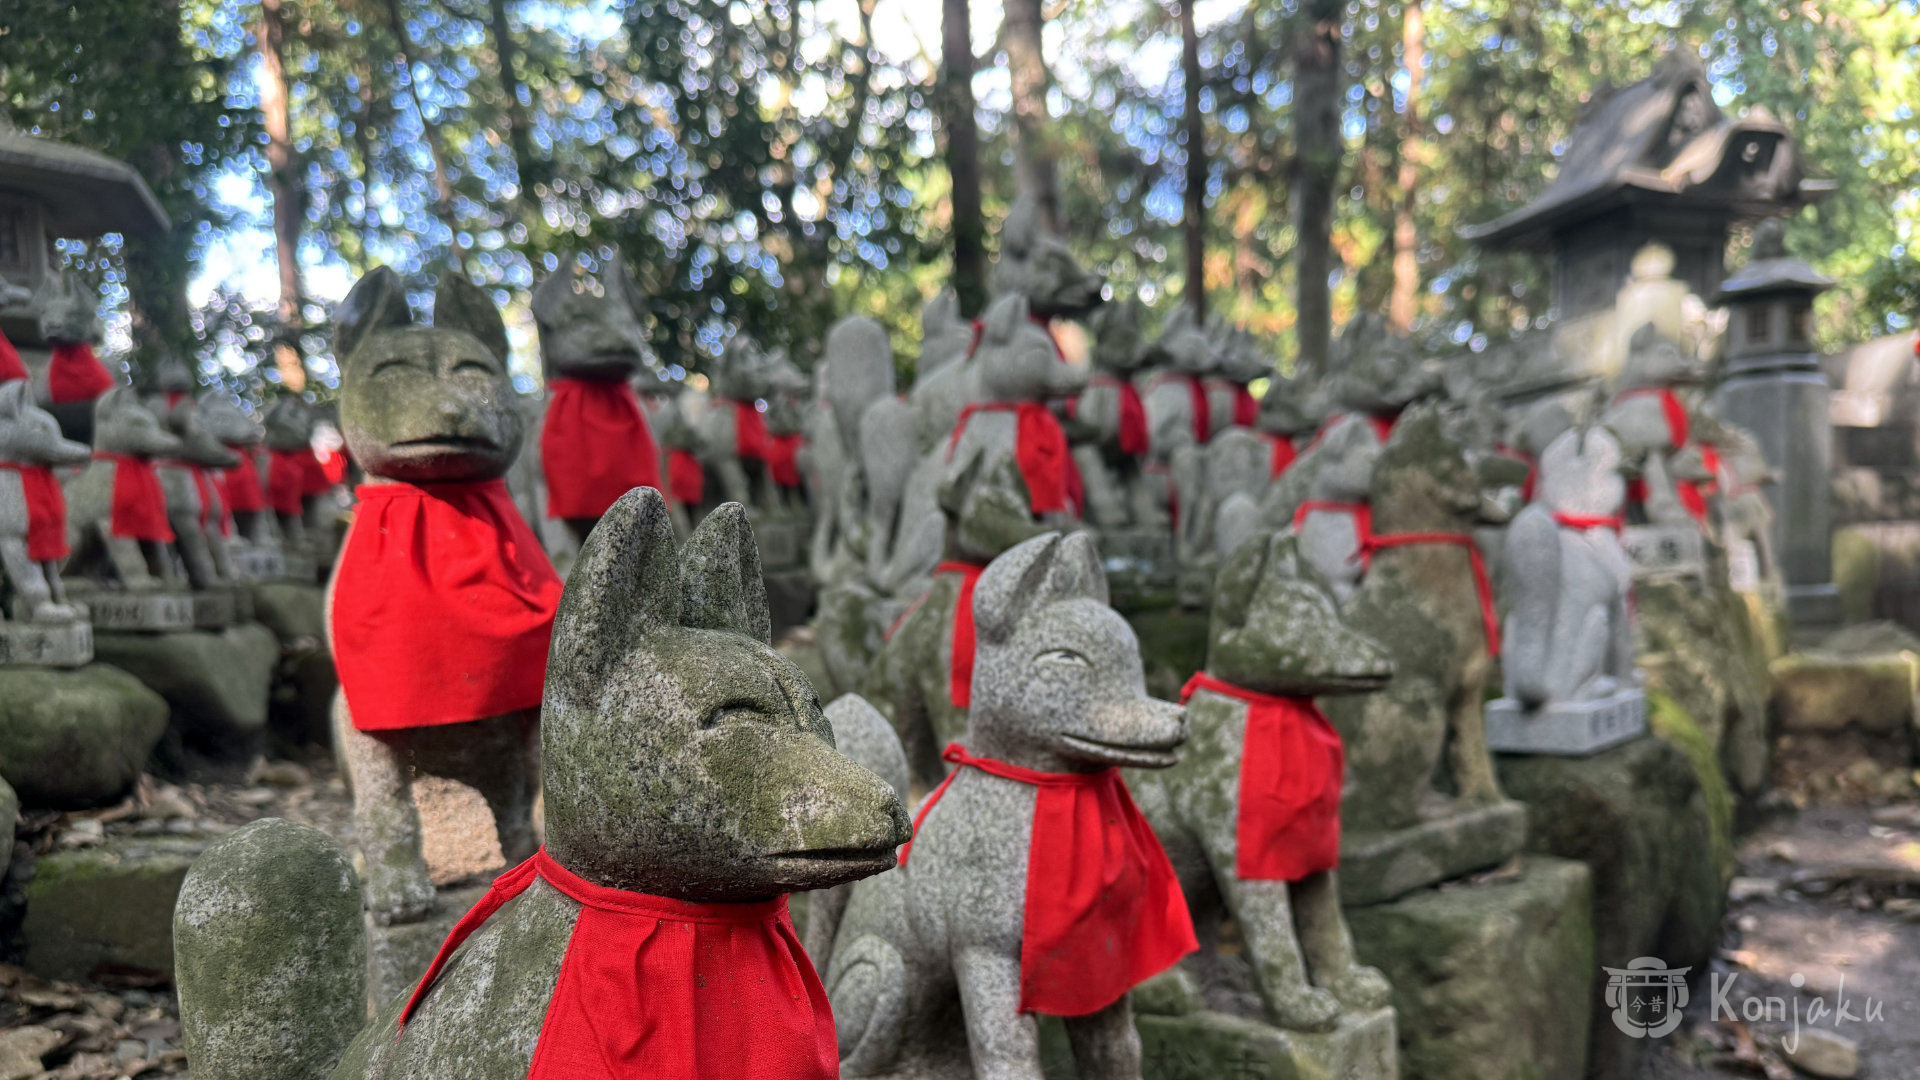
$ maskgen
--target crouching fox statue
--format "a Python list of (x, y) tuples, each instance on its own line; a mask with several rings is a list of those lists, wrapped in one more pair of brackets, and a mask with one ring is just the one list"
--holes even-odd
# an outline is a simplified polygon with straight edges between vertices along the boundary
[(548, 843), (533, 859), (504, 875), (456, 928), (411, 998), (395, 998), (365, 1030), (360, 899), (350, 868), (331, 839), (312, 829), (271, 818), (231, 833), (195, 863), (175, 911), (176, 968), (186, 1046), (195, 1076), (205, 1080), (618, 1078), (825, 1080), (838, 1074), (834, 1026), (822, 986), (795, 935), (783, 894), (838, 885), (888, 869), (911, 830), (892, 786), (835, 749), (832, 730), (803, 672), (768, 646), (769, 617), (752, 533), (738, 504), (719, 506), (677, 553), (667, 507), (657, 490), (637, 488), (617, 501), (590, 535), (558, 608), (541, 718)]

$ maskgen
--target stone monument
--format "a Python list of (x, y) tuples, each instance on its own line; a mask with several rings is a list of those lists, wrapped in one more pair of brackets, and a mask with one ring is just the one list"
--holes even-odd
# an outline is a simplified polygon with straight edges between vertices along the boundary
[(69, 568), (83, 579), (74, 583), (77, 597), (87, 603), (95, 629), (143, 631), (191, 630), (195, 625), (193, 602), (175, 568), (174, 535), (167, 514), (165, 495), (154, 464), (155, 458), (171, 458), (181, 453), (182, 445), (143, 404), (130, 386), (101, 394), (95, 405), (93, 461), (67, 486)]
[(0, 385), (0, 568), (3, 572), (8, 601), (0, 615), (0, 665), (27, 664), (77, 668), (93, 659), (92, 634), (86, 611), (68, 600), (59, 569), (69, 552), (65, 496), (53, 470), (58, 466), (80, 465), (91, 455), (87, 446), (63, 438), (53, 417), (32, 404), (27, 381), (17, 380)]

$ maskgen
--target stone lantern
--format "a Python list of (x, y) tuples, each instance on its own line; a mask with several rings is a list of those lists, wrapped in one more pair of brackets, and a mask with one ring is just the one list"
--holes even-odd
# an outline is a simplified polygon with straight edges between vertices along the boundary
[(1829, 408), (1830, 388), (1812, 341), (1813, 300), (1835, 283), (1785, 252), (1781, 222), (1772, 219), (1756, 228), (1751, 261), (1719, 287), (1716, 302), (1729, 310), (1724, 380), (1714, 395), (1714, 413), (1754, 434), (1777, 477), (1766, 492), (1774, 508), (1774, 539), (1786, 585), (1789, 616), (1797, 626), (1816, 627), (1837, 625), (1840, 620), (1838, 589), (1831, 579), (1831, 473), (1833, 436)]

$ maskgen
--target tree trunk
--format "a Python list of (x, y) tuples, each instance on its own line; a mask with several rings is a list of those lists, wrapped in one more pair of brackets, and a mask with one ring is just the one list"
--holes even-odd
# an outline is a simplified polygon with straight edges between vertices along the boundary
[(1338, 4), (1319, 0), (1295, 42), (1295, 79), (1296, 157), (1291, 200), (1297, 235), (1295, 252), (1298, 360), (1301, 370), (1316, 373), (1326, 372), (1331, 341), (1330, 276), (1332, 265), (1331, 238), (1334, 192), (1343, 154), (1340, 126), (1340, 68), (1341, 34)]
[(268, 138), (266, 152), (279, 285), (278, 317), (280, 338), (273, 345), (274, 361), (286, 389), (297, 394), (305, 388), (305, 369), (296, 342), (304, 328), (298, 255), (304, 212), (303, 178), (291, 144), (289, 94), (284, 61), (285, 31), (281, 0), (261, 0), (261, 20), (256, 42), (262, 63), (262, 76), (259, 82), (263, 125)]
[(1404, 0), (1403, 59), (1409, 77), (1399, 158), (1397, 193), (1399, 199), (1394, 230), (1393, 286), (1389, 307), (1389, 321), (1402, 332), (1410, 331), (1416, 317), (1420, 278), (1418, 253), (1419, 239), (1415, 216), (1420, 162), (1424, 152), (1420, 111), (1420, 96), (1424, 65), (1424, 22), (1420, 0)]
[(1205, 271), (1205, 196), (1209, 169), (1208, 165), (1204, 119), (1201, 106), (1202, 78), (1198, 35), (1194, 12), (1195, 0), (1178, 0), (1183, 45), (1182, 66), (1184, 87), (1186, 155), (1183, 230), (1185, 246), (1185, 283), (1182, 297), (1192, 308), (1197, 320), (1204, 321), (1207, 314)]
[(516, 167), (518, 196), (516, 202), (523, 215), (532, 204), (532, 187), (545, 179), (542, 162), (535, 152), (531, 137), (532, 123), (519, 98), (523, 88), (517, 69), (518, 47), (512, 35), (508, 17), (507, 0), (489, 0), (488, 30), (499, 66), (498, 75), (503, 96), (508, 139)]
[(1056, 158), (1049, 136), (1050, 120), (1046, 104), (1050, 81), (1043, 54), (1044, 0), (1004, 0), (1003, 36), (1008, 59), (1016, 134), (1016, 173), (1021, 190), (1032, 193), (1038, 201), (1040, 226), (1056, 235), (1064, 234)]
[(951, 179), (951, 227), (954, 249), (953, 283), (964, 317), (973, 318), (983, 312), (988, 297), (987, 262), (981, 177), (980, 144), (972, 82), (975, 73), (969, 0), (943, 0), (941, 85), (940, 90), (941, 120), (945, 143), (944, 152)]

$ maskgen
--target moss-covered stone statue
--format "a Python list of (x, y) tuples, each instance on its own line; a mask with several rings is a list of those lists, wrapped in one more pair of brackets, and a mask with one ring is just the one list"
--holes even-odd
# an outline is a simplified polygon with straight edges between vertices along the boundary
[(719, 507), (678, 552), (661, 494), (645, 488), (628, 493), (599, 522), (571, 573), (557, 622), (542, 721), (548, 844), (536, 857), (507, 874), (457, 928), (414, 994), (385, 1003), (365, 1029), (357, 894), (347, 862), (323, 833), (274, 819), (232, 833), (198, 861), (184, 884), (174, 920), (183, 1034), (194, 1075), (211, 1079), (443, 1077), (490, 1080), (740, 1075), (822, 1080), (835, 1075), (834, 1031), (828, 1004), (786, 912), (785, 893), (833, 886), (890, 868), (910, 832), (900, 800), (887, 782), (835, 750), (832, 731), (803, 673), (768, 646), (769, 622), (752, 533), (740, 506)]

